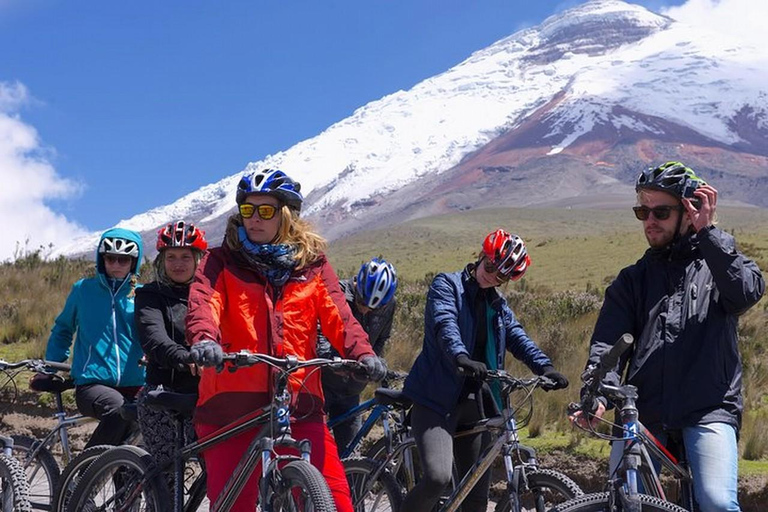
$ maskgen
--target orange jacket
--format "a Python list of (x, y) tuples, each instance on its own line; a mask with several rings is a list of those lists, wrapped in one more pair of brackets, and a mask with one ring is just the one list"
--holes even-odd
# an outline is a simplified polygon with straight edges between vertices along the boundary
[[(224, 246), (210, 250), (200, 263), (190, 290), (186, 330), (187, 341), (192, 345), (207, 339), (219, 342), (225, 352), (247, 351), (268, 354), (279, 357), (292, 354), (303, 360), (315, 357), (318, 321), (323, 333), (343, 357), (358, 359), (373, 352), (366, 333), (352, 315), (335, 273), (324, 255), (309, 266), (294, 272), (281, 290), (273, 288), (264, 277), (246, 264), (239, 254)], [(261, 364), (231, 372), (226, 370), (218, 373), (212, 368), (204, 369), (199, 386), (199, 398), (194, 421), (214, 425), (224, 425), (270, 402), (272, 381), (270, 370), (265, 364)], [(319, 371), (308, 369), (293, 373), (290, 382), (293, 398), (293, 414), (297, 417), (322, 415), (323, 397)]]

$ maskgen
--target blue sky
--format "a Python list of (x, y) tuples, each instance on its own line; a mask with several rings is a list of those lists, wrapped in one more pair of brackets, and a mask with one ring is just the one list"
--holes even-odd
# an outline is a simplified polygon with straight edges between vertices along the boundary
[[(46, 208), (19, 217), (20, 228), (0, 242), (8, 246), (29, 235), (33, 245), (57, 238), (51, 232), (105, 229), (123, 219), (163, 204), (241, 169), (248, 163), (312, 137), (364, 104), (400, 89), (406, 89), (461, 62), (473, 52), (579, 2), (504, 0), (345, 0), (221, 1), (178, 0), (117, 2), (65, 0), (0, 0), (0, 131), (0, 145), (0, 171), (5, 182), (13, 178), (2, 162), (22, 160), (21, 180), (1, 199), (16, 213), (40, 204)], [(636, 2), (656, 10), (682, 4), (683, 0), (652, 0)], [(7, 247), (0, 249), (0, 260), (9, 256)], [(707, 4), (718, 0), (692, 0), (688, 3)]]

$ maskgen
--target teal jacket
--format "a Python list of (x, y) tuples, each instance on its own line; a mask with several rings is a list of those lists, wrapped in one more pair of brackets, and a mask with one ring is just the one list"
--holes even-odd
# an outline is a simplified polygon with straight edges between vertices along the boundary
[(140, 235), (133, 231), (117, 228), (104, 232), (101, 238), (114, 237), (135, 241), (139, 247), (138, 261), (124, 281), (120, 282), (107, 278), (103, 258), (96, 250), (96, 276), (79, 280), (73, 286), (63, 310), (56, 319), (49, 338), (45, 358), (49, 360), (62, 362), (68, 360), (73, 338), (76, 332), (71, 374), (77, 385), (98, 383), (116, 387), (144, 385), (145, 379), (145, 369), (138, 364), (143, 354), (134, 326), (134, 299), (130, 284), (131, 276), (138, 273), (143, 251)]

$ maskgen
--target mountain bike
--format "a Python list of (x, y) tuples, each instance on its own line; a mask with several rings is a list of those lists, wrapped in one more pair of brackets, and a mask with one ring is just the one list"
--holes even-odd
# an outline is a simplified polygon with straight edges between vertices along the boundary
[[(290, 412), (291, 395), (288, 388), (288, 376), (299, 369), (329, 367), (362, 371), (358, 361), (318, 359), (302, 361), (293, 356), (283, 358), (240, 352), (225, 355), (224, 359), (230, 370), (257, 364), (267, 364), (276, 369), (272, 402), (200, 439), (177, 450), (172, 459), (160, 465), (154, 464), (151, 456), (143, 450), (130, 446), (115, 447), (106, 452), (91, 464), (76, 487), (67, 509), (72, 512), (83, 510), (141, 510), (156, 511), (172, 503), (175, 512), (195, 510), (205, 494), (204, 473), (198, 475), (184, 498), (181, 481), (183, 469), (191, 458), (211, 447), (246, 431), (260, 427), (211, 510), (217, 512), (227, 512), (236, 500), (254, 470), (261, 463), (258, 497), (262, 512), (276, 512), (311, 509), (316, 512), (335, 511), (335, 505), (329, 488), (322, 475), (309, 461), (311, 447), (308, 440), (295, 440), (291, 435)], [(194, 400), (185, 395), (161, 391), (156, 393), (153, 404), (186, 415), (194, 406)], [(170, 493), (164, 474), (174, 474), (174, 497)], [(276, 453), (276, 448), (289, 448), (300, 455), (283, 455)]]
[(381, 385), (375, 392), (374, 397), (341, 414), (328, 419), (327, 424), (328, 428), (332, 430), (338, 425), (367, 413), (368, 415), (357, 433), (343, 449), (340, 455), (342, 459), (350, 457), (359, 447), (363, 439), (367, 437), (377, 423), (381, 422), (385, 435), (382, 439), (386, 439), (391, 428), (392, 414), (395, 408), (395, 404), (382, 399), (389, 389), (392, 382), (404, 380), (408, 373), (388, 371), (386, 377), (382, 380)]
[[(589, 366), (582, 375), (584, 386), (580, 404), (571, 403), (568, 408), (571, 415), (579, 411), (588, 418), (594, 418), (594, 413), (597, 409), (597, 397), (606, 397), (619, 408), (620, 426), (604, 420), (619, 430), (623, 437), (616, 437), (602, 434), (595, 430), (590, 420), (587, 428), (579, 427), (600, 438), (624, 444), (621, 462), (608, 480), (605, 492), (590, 494), (559, 505), (552, 511), (565, 512), (606, 511), (610, 512), (671, 511), (677, 512), (694, 510), (692, 479), (690, 471), (685, 461), (676, 459), (659, 440), (652, 435), (638, 419), (636, 401), (638, 397), (637, 388), (631, 385), (612, 386), (602, 382), (608, 372), (615, 369), (621, 356), (633, 344), (633, 337), (625, 333), (611, 349), (603, 354), (597, 363)], [(678, 484), (678, 505), (668, 501), (652, 457), (672, 473)]]
[[(533, 390), (540, 386), (552, 386), (552, 382), (544, 376), (518, 380), (503, 371), (488, 371), (488, 380), (495, 380), (501, 384), (501, 395), (504, 406), (500, 416), (481, 420), (475, 424), (458, 430), (453, 436), (457, 438), (488, 432), (495, 439), (483, 451), (475, 464), (455, 485), (450, 495), (441, 498), (436, 508), (439, 512), (456, 512), (469, 493), (497, 459), (502, 458), (505, 471), (506, 491), (496, 506), (496, 512), (515, 512), (531, 510), (543, 512), (553, 505), (583, 494), (578, 485), (566, 475), (553, 470), (540, 468), (533, 449), (520, 444), (516, 414), (520, 408), (511, 406), (510, 394), (521, 389), (525, 394), (524, 402), (531, 403)], [(383, 499), (390, 494), (393, 480), (401, 489), (402, 494), (410, 491), (419, 478), (418, 453), (414, 439), (409, 437), (393, 448), (382, 462), (367, 458), (356, 471), (356, 480), (350, 484), (356, 511), (375, 512), (398, 509)], [(522, 424), (529, 420), (533, 411), (532, 406)]]
[(51, 392), (54, 396), (56, 404), (56, 411), (53, 416), (57, 419), (57, 425), (41, 440), (25, 435), (13, 435), (14, 445), (14, 454), (24, 467), (29, 484), (30, 500), (33, 508), (41, 510), (51, 510), (52, 498), (60, 476), (60, 468), (52, 452), (55, 445), (60, 444), (64, 463), (68, 464), (72, 457), (68, 433), (68, 428), (98, 421), (81, 415), (68, 416), (63, 405), (62, 392), (75, 387), (72, 379), (60, 377), (56, 372), (69, 372), (71, 366), (67, 364), (37, 359), (29, 359), (11, 363), (0, 360), (0, 369), (7, 379), (0, 387), (12, 386), (15, 396), (8, 401), (13, 402), (18, 394), (15, 378), (24, 370), (50, 376), (48, 380), (42, 382), (43, 387), (36, 390)]
[[(11, 387), (14, 396), (6, 400), (10, 403), (14, 402), (18, 395), (18, 388), (15, 380), (21, 372), (29, 371), (48, 377), (35, 382), (34, 391), (51, 393), (55, 398), (56, 411), (53, 415), (57, 423), (41, 440), (25, 435), (13, 435), (14, 445), (14, 455), (24, 467), (29, 485), (29, 501), (35, 510), (62, 510), (54, 505), (58, 499), (56, 495), (57, 489), (72, 487), (70, 480), (79, 473), (66, 472), (67, 481), (61, 482), (62, 470), (53, 453), (58, 445), (61, 450), (61, 455), (65, 468), (74, 460), (67, 429), (90, 423), (96, 423), (97, 419), (78, 414), (69, 416), (64, 407), (63, 392), (75, 388), (74, 380), (62, 377), (59, 372), (69, 372), (71, 368), (68, 364), (38, 359), (28, 359), (12, 363), (0, 360), (0, 370), (5, 376), (5, 382), (0, 383), (0, 388)], [(135, 404), (126, 404), (121, 411), (126, 417), (135, 419)], [(125, 442), (133, 444), (138, 441), (138, 431)]]
[(13, 456), (13, 448), (14, 442), (12, 438), (4, 436), (0, 436), (0, 512), (31, 512), (32, 508), (29, 502), (29, 490), (23, 467)]

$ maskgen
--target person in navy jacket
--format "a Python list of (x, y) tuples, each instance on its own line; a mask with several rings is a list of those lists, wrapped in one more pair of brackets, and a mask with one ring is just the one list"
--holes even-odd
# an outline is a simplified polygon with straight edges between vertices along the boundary
[[(451, 480), (454, 457), (460, 476), (467, 472), (489, 440), (487, 435), (466, 436), (454, 441), (453, 436), (458, 425), (471, 423), (480, 419), (484, 410), (494, 410), (486, 404), (500, 406), (500, 395), (491, 385), (489, 393), (484, 393), (482, 384), (488, 369), (504, 369), (505, 351), (509, 351), (537, 374), (549, 377), (554, 383), (551, 389), (565, 388), (569, 384), (567, 378), (555, 370), (551, 361), (528, 336), (496, 288), (510, 280), (520, 279), (531, 264), (523, 239), (499, 229), (487, 235), (477, 262), (468, 265), (462, 272), (437, 274), (431, 285), (427, 297), (423, 346), (404, 384), (404, 393), (413, 400), (412, 427), (422, 465), (424, 476), (405, 499), (402, 510), (430, 510)], [(491, 473), (487, 473), (464, 501), (462, 511), (486, 511)]]

